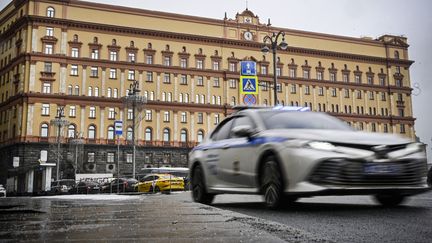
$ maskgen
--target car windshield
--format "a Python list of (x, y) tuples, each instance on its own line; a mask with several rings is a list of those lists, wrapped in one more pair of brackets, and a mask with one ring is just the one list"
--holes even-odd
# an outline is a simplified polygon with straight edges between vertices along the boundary
[(349, 125), (336, 118), (329, 115), (323, 113), (313, 112), (272, 111), (263, 111), (258, 114), (260, 114), (265, 125), (267, 129), (315, 129), (338, 130), (353, 130)]

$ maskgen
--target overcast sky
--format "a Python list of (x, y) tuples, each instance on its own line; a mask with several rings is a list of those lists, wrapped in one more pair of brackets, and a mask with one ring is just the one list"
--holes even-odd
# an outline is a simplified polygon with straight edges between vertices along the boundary
[[(369, 36), (375, 38), (385, 34), (400, 35), (406, 36), (410, 45), (409, 50), (410, 59), (416, 62), (410, 67), (410, 73), (413, 90), (413, 107), (416, 120), (416, 131), (422, 142), (428, 143), (428, 156), (431, 163), (432, 115), (432, 85), (427, 74), (432, 68), (432, 31), (432, 19), (431, 15), (432, 1), (428, 0), (364, 0), (360, 1), (346, 0), (303, 0), (299, 1), (289, 0), (219, 0), (215, 1), (193, 0), (111, 0), (91, 0), (97, 2), (168, 12), (218, 19), (223, 19), (225, 12), (228, 18), (235, 18), (235, 13), (244, 11), (246, 7), (257, 15), (262, 23), (266, 23), (269, 17), (273, 26), (323, 33), (354, 37)], [(11, 0), (0, 0), (0, 8), (2, 9)]]

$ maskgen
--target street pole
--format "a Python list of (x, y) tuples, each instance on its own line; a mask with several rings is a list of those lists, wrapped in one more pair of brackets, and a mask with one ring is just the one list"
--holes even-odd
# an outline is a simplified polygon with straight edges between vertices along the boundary
[(277, 94), (277, 69), (276, 65), (277, 63), (276, 56), (276, 52), (277, 46), (276, 48), (272, 47), (273, 51), (273, 82), (274, 100), (274, 105), (275, 107), (278, 103)]
[[(132, 109), (133, 123), (132, 137), (133, 153), (133, 159), (132, 157), (133, 163), (133, 174), (132, 178), (136, 179), (135, 178), (136, 168), (136, 155), (135, 138), (135, 111), (136, 101), (134, 98), (132, 105), (133, 111)], [(134, 88), (133, 95), (135, 96), (136, 94), (136, 90), (134, 86)]]
[[(277, 49), (280, 48), (281, 50), (285, 50), (289, 47), (285, 40), (285, 32), (281, 31), (277, 32), (279, 33), (274, 33), (270, 36), (266, 35), (263, 39), (264, 45), (261, 49), (261, 51), (265, 54), (267, 54), (270, 50), (270, 49), (267, 44), (269, 43), (272, 50), (273, 56), (273, 78), (274, 100), (274, 106), (278, 105), (277, 92)], [(278, 44), (278, 40), (281, 35), (282, 37), (282, 41)]]
[(64, 107), (58, 107), (57, 110), (57, 115), (54, 120), (53, 118), (50, 122), (51, 125), (57, 126), (57, 151), (56, 173), (56, 180), (59, 180), (60, 178), (60, 155), (61, 157), (60, 150), (60, 143), (61, 127), (64, 126), (68, 125), (70, 123), (66, 120), (61, 118), (65, 117), (64, 116), (63, 111), (64, 113)]
[(120, 154), (120, 135), (117, 135), (117, 193), (119, 193), (119, 174), (120, 170), (119, 166)]
[(61, 126), (62, 125), (58, 124), (58, 128), (57, 143), (57, 158), (56, 175), (56, 180), (58, 181), (60, 180), (59, 175), (60, 159), (60, 138)]
[(146, 97), (137, 95), (140, 91), (138, 85), (140, 84), (136, 80), (130, 85), (130, 89), (127, 97), (125, 97), (124, 101), (127, 105), (131, 105), (132, 107), (132, 145), (133, 149), (132, 162), (133, 169), (132, 170), (132, 177), (136, 179), (136, 145), (135, 141), (136, 119), (136, 111), (137, 107), (140, 111), (143, 106), (147, 101)]

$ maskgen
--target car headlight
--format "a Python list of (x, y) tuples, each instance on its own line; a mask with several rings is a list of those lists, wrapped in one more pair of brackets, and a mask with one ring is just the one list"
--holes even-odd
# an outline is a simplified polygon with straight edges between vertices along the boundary
[(406, 148), (409, 151), (407, 152), (413, 153), (423, 151), (424, 148), (423, 147), (424, 145), (420, 143), (410, 143), (412, 144), (408, 144)]
[(337, 147), (332, 144), (327, 142), (313, 141), (306, 144), (313, 149), (319, 150), (330, 151), (334, 151), (336, 148)]

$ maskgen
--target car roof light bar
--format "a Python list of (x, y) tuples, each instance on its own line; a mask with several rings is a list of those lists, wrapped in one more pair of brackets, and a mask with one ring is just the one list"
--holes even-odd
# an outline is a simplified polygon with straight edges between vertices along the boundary
[(276, 106), (272, 109), (275, 110), (292, 111), (298, 111), (302, 112), (307, 111), (311, 111), (310, 107), (306, 107), (292, 106), (284, 106), (278, 105), (280, 106)]

